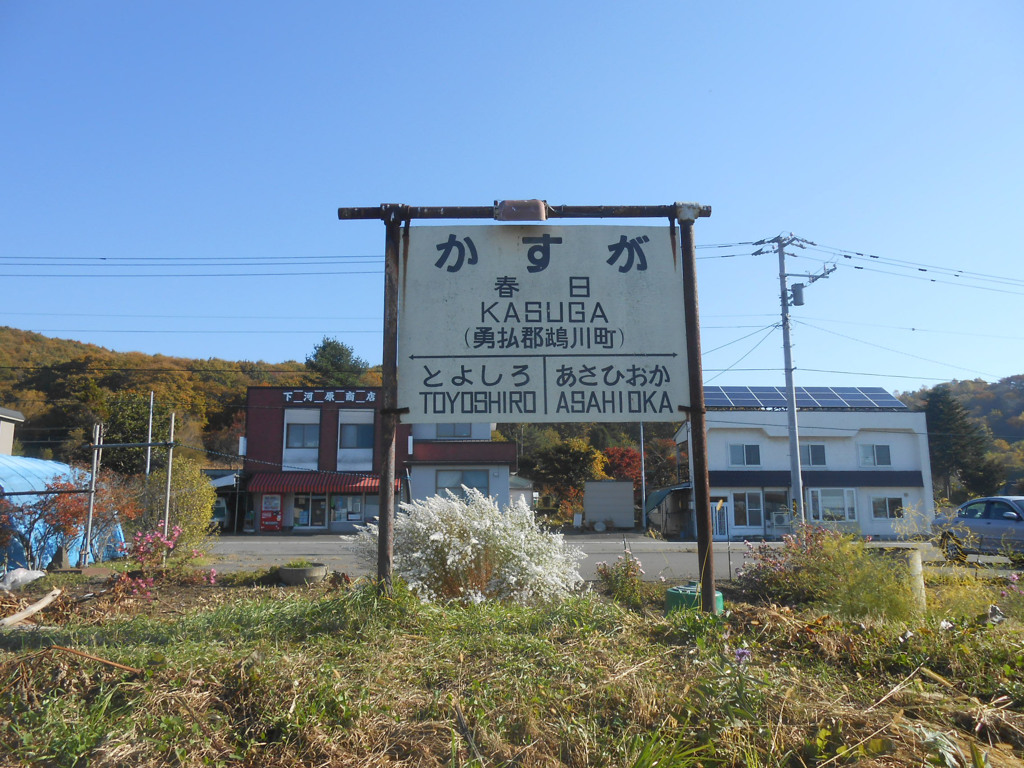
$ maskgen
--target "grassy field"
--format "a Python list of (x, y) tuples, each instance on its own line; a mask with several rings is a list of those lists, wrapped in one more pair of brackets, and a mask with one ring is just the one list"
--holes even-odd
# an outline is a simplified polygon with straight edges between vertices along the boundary
[[(489, 602), (470, 606), (425, 604), (398, 586), (393, 597), (381, 597), (374, 586), (342, 580), (300, 589), (258, 585), (274, 577), (239, 576), (230, 585), (157, 581), (148, 595), (63, 576), (64, 595), (36, 617), (37, 627), (0, 633), (0, 765), (50, 766), (642, 766), (1020, 765), (1024, 749), (1024, 628), (1008, 585), (973, 572), (929, 585), (929, 615), (912, 622), (853, 620), (823, 610), (766, 604), (724, 585), (727, 612), (719, 617), (692, 611), (663, 612), (664, 587), (646, 586), (624, 601), (595, 591), (549, 607), (529, 608)], [(7, 615), (55, 585), (49, 576), (25, 598), (0, 600), (0, 615)], [(989, 603), (1000, 601), (1010, 618), (996, 625), (986, 620)]]

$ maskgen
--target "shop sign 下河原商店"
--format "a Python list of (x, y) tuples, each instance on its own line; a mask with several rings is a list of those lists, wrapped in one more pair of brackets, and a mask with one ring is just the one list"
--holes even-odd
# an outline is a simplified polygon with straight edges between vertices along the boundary
[(410, 227), (407, 257), (401, 258), (399, 291), (398, 406), (409, 409), (408, 422), (570, 422), (677, 421), (689, 403), (682, 267), (670, 227), (489, 225), (457, 227), (433, 226)]

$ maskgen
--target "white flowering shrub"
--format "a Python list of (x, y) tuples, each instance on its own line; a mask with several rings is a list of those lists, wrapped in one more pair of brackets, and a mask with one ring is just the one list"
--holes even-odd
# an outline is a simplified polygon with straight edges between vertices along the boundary
[[(542, 530), (536, 523), (534, 514), (522, 500), (499, 510), (497, 502), (475, 489), (464, 488), (465, 498), (451, 494), (402, 504), (394, 526), (394, 570), (422, 600), (478, 602), (488, 599), (508, 600), (523, 604), (537, 604), (559, 599), (580, 588), (584, 582), (578, 571), (578, 563), (585, 555), (580, 549), (567, 545), (561, 535)], [(359, 532), (360, 549), (369, 560), (377, 562), (378, 527), (370, 524)]]

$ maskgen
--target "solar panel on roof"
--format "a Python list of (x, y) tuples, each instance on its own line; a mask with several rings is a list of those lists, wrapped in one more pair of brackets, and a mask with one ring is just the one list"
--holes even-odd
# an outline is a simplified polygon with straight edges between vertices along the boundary
[[(803, 409), (855, 409), (859, 410), (880, 409), (905, 409), (906, 405), (881, 387), (796, 387), (797, 407)], [(762, 386), (753, 387), (731, 386), (705, 387), (705, 403), (707, 407), (726, 408), (778, 408), (787, 406), (788, 398), (785, 388)]]

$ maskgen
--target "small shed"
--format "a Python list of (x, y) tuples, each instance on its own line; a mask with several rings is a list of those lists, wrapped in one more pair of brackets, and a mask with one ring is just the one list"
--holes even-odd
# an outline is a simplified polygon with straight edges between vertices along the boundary
[(536, 503), (533, 482), (516, 474), (510, 474), (509, 479), (510, 497), (511, 503), (515, 503), (521, 498), (529, 508), (536, 509)]
[(634, 487), (632, 481), (623, 481), (608, 480), (604, 481), (587, 481), (585, 485), (584, 500), (584, 522), (589, 527), (594, 527), (600, 524), (607, 528), (619, 528), (632, 529), (636, 525), (634, 505)]

